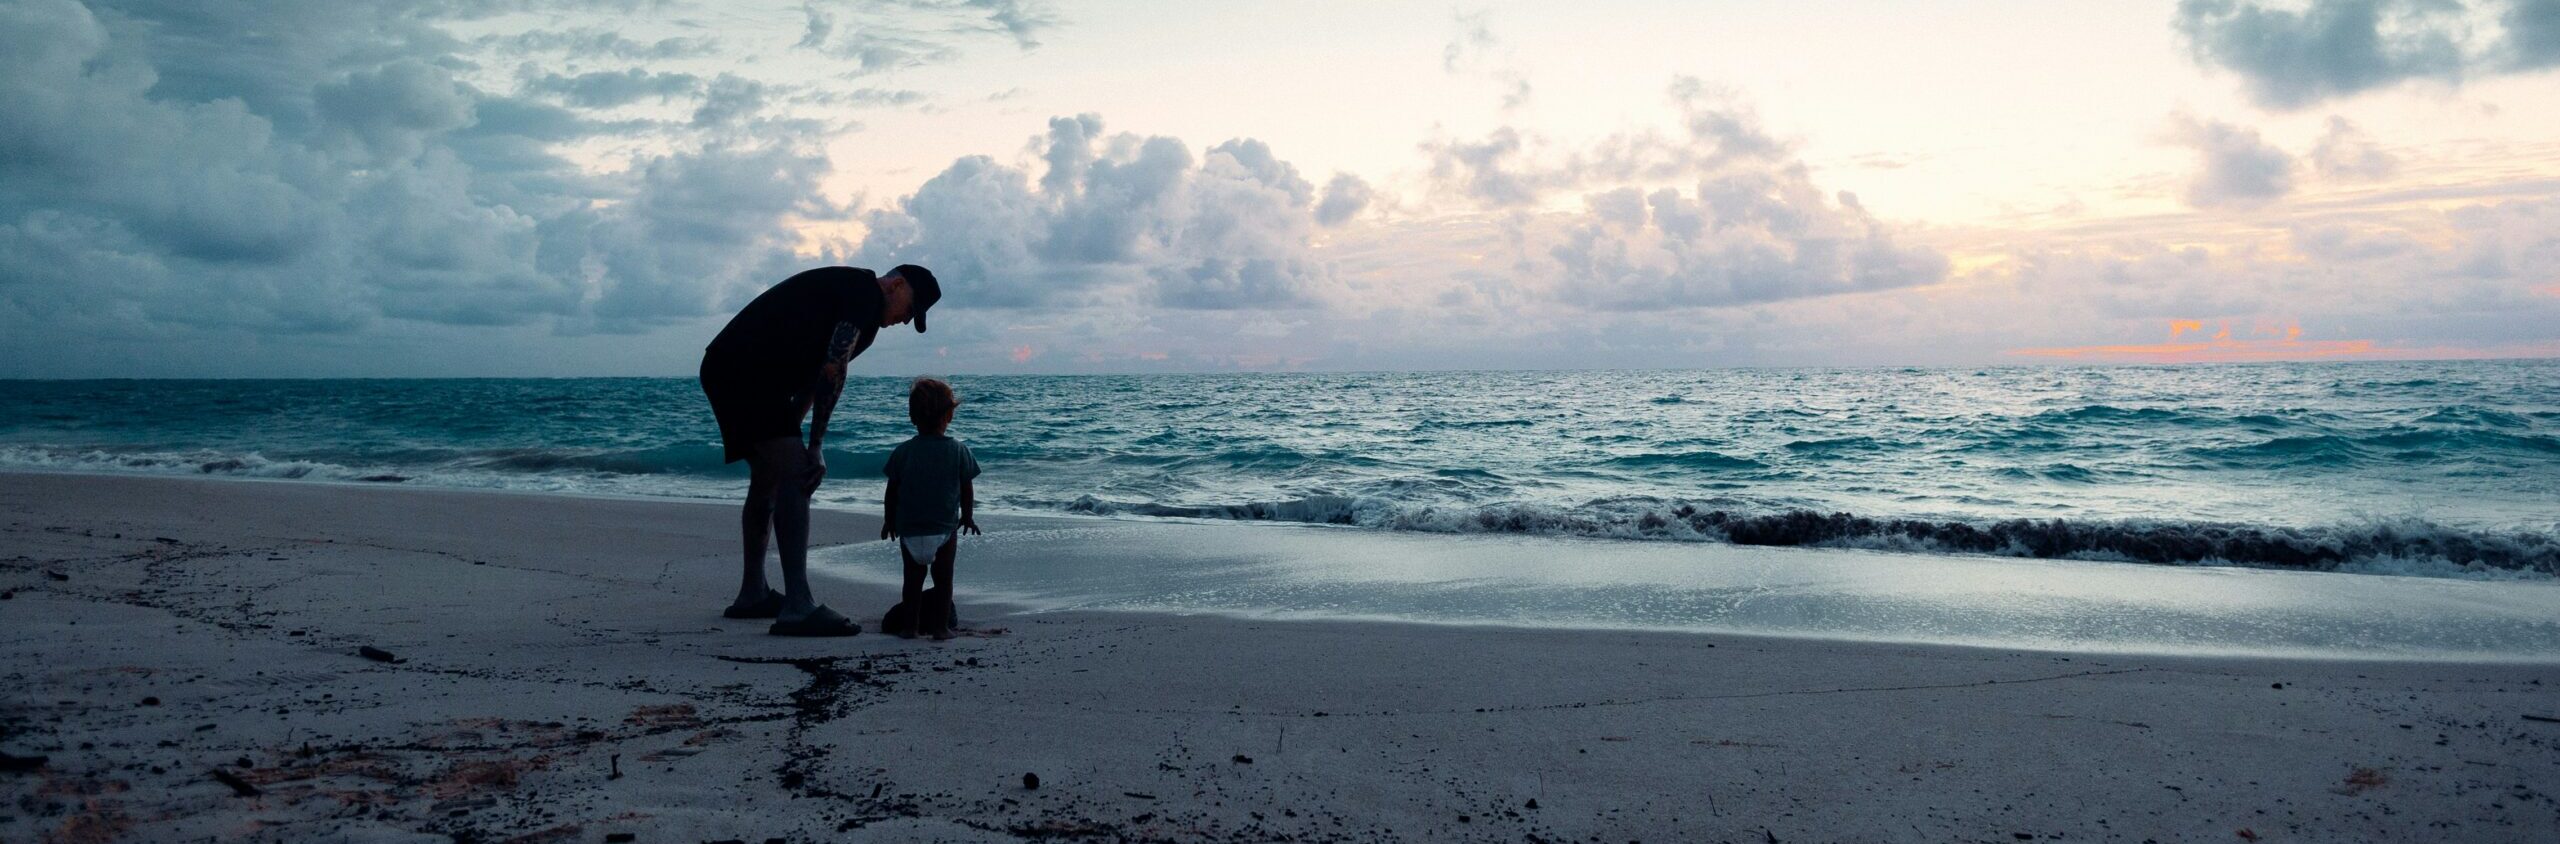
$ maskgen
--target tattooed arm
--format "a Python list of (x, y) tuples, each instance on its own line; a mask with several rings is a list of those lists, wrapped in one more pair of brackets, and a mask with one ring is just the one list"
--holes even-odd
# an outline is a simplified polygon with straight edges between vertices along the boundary
[(812, 415), (808, 444), (811, 472), (807, 480), (807, 487), (813, 491), (823, 479), (825, 472), (822, 444), (833, 409), (841, 394), (848, 364), (851, 358), (868, 345), (876, 333), (876, 328), (866, 331), (850, 322), (838, 322), (829, 343), (827, 357), (808, 392), (812, 399)]

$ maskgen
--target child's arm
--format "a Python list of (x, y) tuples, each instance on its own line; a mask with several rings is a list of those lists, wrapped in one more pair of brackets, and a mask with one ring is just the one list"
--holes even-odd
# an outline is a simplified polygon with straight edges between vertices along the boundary
[(892, 537), (892, 527), (895, 523), (898, 480), (894, 475), (888, 479), (884, 496), (882, 523), (880, 537), (885, 540)]
[(964, 480), (963, 484), (961, 506), (962, 510), (961, 527), (967, 534), (982, 534), (981, 530), (974, 520), (974, 482), (970, 480)]

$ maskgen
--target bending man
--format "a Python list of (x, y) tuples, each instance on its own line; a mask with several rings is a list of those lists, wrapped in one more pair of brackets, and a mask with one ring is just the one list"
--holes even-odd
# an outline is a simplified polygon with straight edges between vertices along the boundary
[[(725, 618), (776, 618), (770, 632), (777, 635), (842, 636), (858, 634), (861, 628), (840, 613), (815, 602), (805, 574), (810, 498), (826, 474), (821, 445), (850, 360), (872, 344), (879, 329), (913, 320), (917, 332), (926, 331), (926, 312), (940, 297), (938, 282), (928, 269), (903, 264), (883, 277), (861, 268), (827, 267), (801, 272), (769, 289), (743, 308), (707, 347), (700, 369), (701, 382), (719, 424), (726, 462), (749, 461), (751, 477), (741, 521), (745, 565), (739, 592)], [(779, 544), (783, 589), (777, 592), (768, 586), (763, 565), (768, 527)], [(815, 411), (804, 445), (800, 442), (801, 421)]]

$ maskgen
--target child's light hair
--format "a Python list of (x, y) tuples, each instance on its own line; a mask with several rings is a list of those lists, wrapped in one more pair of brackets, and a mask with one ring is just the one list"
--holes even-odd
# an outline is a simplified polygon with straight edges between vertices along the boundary
[(909, 398), (909, 413), (911, 421), (920, 433), (939, 433), (946, 429), (960, 401), (952, 387), (946, 382), (936, 378), (920, 377), (912, 383)]

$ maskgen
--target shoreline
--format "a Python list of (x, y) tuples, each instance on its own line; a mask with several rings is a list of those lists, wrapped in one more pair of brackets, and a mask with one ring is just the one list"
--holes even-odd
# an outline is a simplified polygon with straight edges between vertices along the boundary
[[(1772, 548), (1811, 552), (1839, 552), (1967, 559), (2037, 561), (2072, 564), (2123, 565), (2178, 570), (2204, 569), (2409, 578), (2439, 580), (2560, 584), (2560, 571), (2503, 568), (2435, 559), (2362, 560), (2327, 569), (2286, 563), (2217, 560), (2157, 562), (2110, 556), (2050, 556), (2016, 555), (1967, 550), (1823, 543), (1749, 544), (1728, 540), (1614, 536), (1593, 534), (1492, 531), (1481, 532), (1396, 528), (1286, 519), (1233, 519), (1124, 513), (1018, 509), (983, 503), (979, 511), (1007, 520), (1129, 524), (1227, 525), (1379, 532), (1442, 537), (1522, 537), (1577, 542), (1618, 543), (1663, 543), (1710, 548)], [(732, 498), (577, 489), (545, 489), (424, 483), (351, 479), (13, 466), (0, 468), (0, 476), (23, 475), (316, 484), (358, 489), (398, 489), (484, 493), (622, 501), (734, 504)], [(877, 518), (878, 507), (813, 501), (813, 512), (826, 511)], [(2332, 530), (2335, 525), (2277, 526), (2276, 530)], [(2388, 565), (2415, 566), (2414, 570), (2388, 570)]]
[[(0, 752), (49, 757), (38, 771), (0, 775), (0, 836), (398, 840), (726, 839), (987, 840), (1080, 836), (1109, 840), (1868, 840), (2218, 840), (2247, 828), (2260, 837), (2530, 840), (2560, 833), (2560, 808), (2536, 784), (2560, 780), (2560, 724), (2543, 723), (2560, 666), (2127, 656), (1747, 636), (1069, 611), (981, 619), (1011, 632), (938, 644), (866, 634), (846, 640), (782, 640), (716, 615), (734, 584), (735, 525), (689, 500), (451, 495), (446, 489), (0, 472), (7, 549), (1, 553)], [(819, 595), (871, 627), (893, 593), (832, 578)], [(875, 541), (876, 516), (819, 511), (811, 541)], [(258, 791), (245, 797), (209, 774), (219, 767)], [(379, 647), (401, 662), (368, 661), (356, 648)]]
[[(1543, 546), (1554, 557), (1580, 560), (1676, 556), (1681, 568), (1705, 571), (1757, 556), (1778, 589), (1802, 588), (1825, 580), (1792, 569), (1819, 566), (1846, 572), (1952, 566), (1946, 575), (2010, 580), (2181, 579), (2199, 588), (2224, 589), (2223, 577), (2266, 578), (2256, 589), (2311, 592), (2387, 610), (2403, 597), (2433, 602), (2461, 596), (2442, 592), (2514, 584), (2539, 598), (2527, 616), (2560, 618), (2560, 581), (2380, 571), (2313, 571), (2272, 565), (2142, 563), (1882, 549), (1739, 545), (1721, 542), (1660, 542), (1574, 535), (1482, 534), (1384, 530), (1347, 525), (995, 510), (987, 518), (997, 535), (972, 541), (968, 606), (1008, 614), (1089, 613), (1211, 618), (1242, 622), (1411, 624), (1463, 629), (1734, 636), (1838, 644), (1953, 648), (2090, 657), (2310, 660), (2349, 663), (2471, 663), (2501, 665), (2560, 665), (2560, 636), (2547, 636), (2501, 649), (2478, 643), (2459, 650), (2405, 643), (2397, 650), (2369, 643), (2356, 647), (2201, 639), (2170, 642), (2142, 640), (2131, 629), (2090, 638), (2032, 642), (2015, 633), (1965, 636), (1946, 630), (1775, 629), (1746, 623), (1608, 620), (1597, 617), (1437, 617), (1406, 611), (1268, 606), (1220, 606), (1081, 601), (1061, 596), (1077, 584), (1053, 583), (1047, 594), (987, 589), (987, 544), (1026, 530), (1065, 534), (1199, 533), (1204, 545), (1229, 549), (1260, 544), (1261, 559), (1342, 555), (1402, 557), (1397, 547), (1470, 546), (1501, 553), (1516, 545)], [(811, 544), (811, 573), (823, 582), (896, 591), (895, 573), (852, 557), (879, 542), (866, 532), (876, 530), (877, 509), (820, 504), (812, 511), (874, 523), (849, 541)], [(733, 511), (727, 500), (591, 491), (419, 486), (322, 479), (317, 484), (341, 489), (471, 493), (523, 497), (529, 502), (565, 500), (653, 505), (709, 505)], [(72, 477), (165, 479), (186, 483), (260, 482), (311, 485), (312, 479), (127, 474), (107, 472), (19, 472)], [(2193, 613), (2197, 621), (2235, 616), (2237, 608), (2186, 607), (2172, 601), (2083, 607), (2084, 611), (2112, 615), (2133, 611)], [(2337, 616), (2314, 597), (2294, 606), (2266, 605), (2256, 611), (2294, 615), (2309, 607)], [(2054, 599), (2030, 590), (2003, 599)], [(1070, 550), (1063, 559), (1091, 561), (1092, 554)], [(1496, 572), (1470, 571), (1459, 580), (1481, 579)], [(1899, 586), (1928, 589), (1925, 577)], [(1580, 585), (1561, 581), (1545, 588), (1572, 589)], [(1543, 569), (1550, 554), (1531, 554)], [(1255, 558), (1230, 555), (1230, 564)], [(2496, 624), (2517, 625), (2511, 614)], [(2430, 592), (2422, 599), (2402, 589)], [(1175, 569), (1188, 561), (1166, 560)]]

